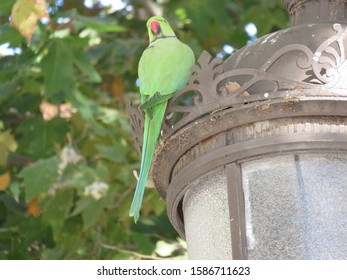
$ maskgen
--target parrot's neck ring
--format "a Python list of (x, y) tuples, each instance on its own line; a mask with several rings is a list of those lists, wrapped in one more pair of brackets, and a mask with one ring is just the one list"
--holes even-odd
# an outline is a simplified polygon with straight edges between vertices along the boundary
[(155, 41), (159, 39), (174, 38), (178, 38), (175, 36), (160, 36), (162, 37), (157, 37), (152, 41), (150, 42), (151, 44), (155, 42)]

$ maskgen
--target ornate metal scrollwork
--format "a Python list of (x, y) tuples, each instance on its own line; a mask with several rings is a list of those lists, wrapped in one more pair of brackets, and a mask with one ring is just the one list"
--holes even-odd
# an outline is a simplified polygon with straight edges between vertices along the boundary
[(197, 64), (192, 67), (192, 74), (186, 87), (176, 93), (169, 101), (167, 112), (167, 116), (172, 116), (176, 113), (182, 113), (183, 115), (180, 119), (173, 124), (170, 123), (171, 118), (166, 118), (166, 125), (163, 126), (164, 135), (169, 135), (172, 131), (176, 131), (180, 127), (182, 127), (196, 118), (210, 112), (212, 108), (215, 110), (224, 106), (218, 101), (222, 100), (215, 97), (216, 88), (214, 81), (223, 71), (222, 65), (223, 60), (219, 58), (212, 58), (205, 50), (200, 56)]
[[(346, 67), (347, 64), (345, 54), (345, 49), (343, 41), (347, 35), (347, 27), (343, 28), (340, 24), (334, 24), (333, 27), (337, 34), (322, 43), (317, 49), (314, 54), (312, 61), (312, 68), (315, 75), (327, 88), (333, 88), (337, 86), (340, 88), (347, 88), (347, 82), (345, 78), (341, 77), (342, 73)], [(335, 48), (331, 45), (335, 44), (337, 46)], [(342, 84), (338, 83), (342, 81)]]
[[(196, 119), (223, 109), (271, 99), (285, 98), (289, 91), (297, 91), (308, 89), (347, 89), (347, 79), (345, 75), (346, 62), (344, 41), (347, 35), (347, 28), (335, 23), (333, 27), (335, 34), (321, 43), (316, 50), (312, 51), (309, 47), (302, 44), (292, 44), (284, 46), (275, 52), (259, 68), (245, 68), (235, 69), (223, 72), (223, 61), (219, 58), (213, 58), (205, 51), (201, 54), (196, 65), (192, 67), (192, 73), (187, 86), (176, 93), (169, 101), (166, 118), (162, 128), (165, 139)], [(303, 80), (293, 80), (283, 76), (270, 69), (275, 66), (282, 66), (281, 58), (293, 52), (298, 53), (295, 57), (297, 71), (303, 71), (310, 74)], [(137, 109), (129, 109), (132, 121), (137, 149), (141, 150), (143, 117)], [(249, 89), (256, 86), (260, 82), (269, 84), (270, 91), (262, 92), (260, 90), (249, 93)], [(236, 83), (239, 77), (243, 77), (244, 83)]]
[[(241, 75), (248, 75), (253, 77), (232, 94), (237, 94), (249, 88), (256, 83), (260, 81), (271, 81), (276, 84), (275, 91), (292, 89), (296, 87), (300, 89), (310, 89), (324, 86), (325, 89), (340, 88), (347, 88), (347, 84), (346, 80), (341, 74), (345, 69), (347, 64), (345, 54), (345, 49), (343, 40), (347, 37), (347, 27), (343, 28), (340, 24), (334, 24), (333, 29), (337, 33), (321, 43), (321, 44), (315, 51), (311, 51), (307, 46), (300, 44), (293, 44), (285, 46), (277, 51), (258, 69), (237, 69), (225, 72), (215, 81), (219, 83), (225, 79)], [(297, 58), (297, 64), (298, 70), (305, 70), (311, 73), (310, 77), (304, 81), (292, 80), (277, 75), (268, 71), (271, 67), (275, 65), (280, 58), (289, 53), (296, 51), (300, 52), (303, 56)]]
[(135, 149), (136, 147), (138, 153), (141, 155), (142, 145), (143, 141), (143, 137), (144, 117), (144, 113), (136, 107), (132, 106), (131, 102), (127, 102), (126, 110), (130, 118), (130, 120), (132, 127), (132, 131), (135, 143)]

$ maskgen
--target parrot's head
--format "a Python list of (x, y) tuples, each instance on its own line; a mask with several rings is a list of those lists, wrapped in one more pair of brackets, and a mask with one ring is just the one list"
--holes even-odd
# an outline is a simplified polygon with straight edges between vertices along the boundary
[(160, 38), (171, 37), (176, 37), (174, 32), (170, 26), (166, 19), (160, 16), (155, 16), (150, 18), (147, 22), (147, 26), (149, 37), (150, 43)]

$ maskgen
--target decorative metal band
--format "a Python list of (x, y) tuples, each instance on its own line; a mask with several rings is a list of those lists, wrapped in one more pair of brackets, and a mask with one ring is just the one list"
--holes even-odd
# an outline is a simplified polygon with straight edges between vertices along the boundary
[(207, 115), (188, 125), (177, 133), (173, 135), (166, 141), (162, 143), (158, 150), (159, 151), (153, 163), (153, 170), (160, 170), (160, 172), (153, 173), (153, 179), (160, 196), (167, 200), (166, 195), (171, 180), (179, 175), (173, 173), (181, 157), (194, 146), (218, 134), (231, 129), (259, 121), (283, 118), (313, 116), (321, 117), (326, 116), (346, 116), (347, 98), (326, 99), (324, 96), (322, 100), (311, 100), (306, 97), (302, 100), (295, 100), (289, 99), (289, 101), (279, 100), (272, 102), (266, 102), (250, 104), (241, 107), (231, 108), (217, 112), (213, 115)]

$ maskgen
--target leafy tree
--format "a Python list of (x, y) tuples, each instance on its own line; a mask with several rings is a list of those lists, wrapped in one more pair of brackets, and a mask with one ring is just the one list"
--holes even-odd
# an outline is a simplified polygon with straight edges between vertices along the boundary
[(153, 188), (147, 191), (144, 200), (140, 222), (136, 225), (127, 214), (136, 182), (131, 171), (139, 168), (139, 158), (133, 146), (129, 122), (125, 110), (125, 104), (128, 99), (138, 101), (139, 96), (136, 84), (138, 59), (148, 44), (145, 25), (147, 18), (154, 14), (162, 14), (168, 18), (180, 39), (192, 47), (197, 57), (204, 48), (214, 55), (230, 55), (222, 49), (227, 44), (239, 49), (252, 39), (243, 28), (250, 22), (255, 23), (260, 36), (288, 25), (287, 15), (279, 0), (203, 0), (119, 1), (124, 7), (116, 10), (111, 6), (104, 6), (101, 1), (93, 0), (88, 8), (83, 1), (69, 0), (0, 0), (0, 45), (7, 43), (13, 54), (0, 56), (0, 259), (136, 259), (185, 258), (185, 244), (172, 228), (166, 216), (165, 205)]

